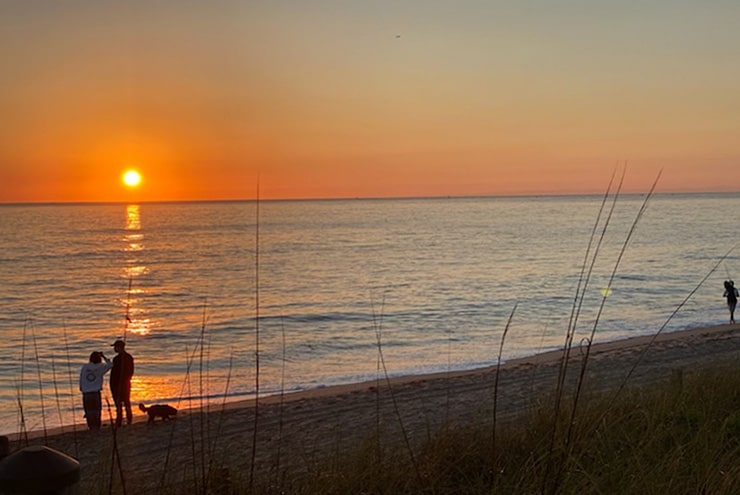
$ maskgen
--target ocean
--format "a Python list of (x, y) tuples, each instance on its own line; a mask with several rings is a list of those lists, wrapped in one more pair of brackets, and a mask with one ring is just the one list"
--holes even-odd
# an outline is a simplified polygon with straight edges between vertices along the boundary
[(737, 251), (722, 259), (739, 240), (735, 212), (740, 194), (654, 195), (636, 224), (645, 195), (620, 195), (607, 222), (610, 199), (597, 225), (602, 196), (436, 198), (114, 204), (0, 204), (0, 430), (3, 434), (84, 423), (78, 384), (79, 370), (94, 350), (113, 357), (112, 341), (124, 337), (136, 363), (131, 402), (162, 403), (186, 407), (255, 397), (258, 358), (260, 396), (376, 379), (381, 372), (380, 353), (390, 376), (469, 369), (496, 364), (503, 332), (512, 317), (502, 352), (503, 361), (562, 347), (589, 245), (592, 253), (603, 234), (579, 313), (575, 342), (580, 343), (595, 329), (596, 342), (654, 333), (665, 324), (665, 332), (728, 322), (729, 314), (722, 296), (724, 279), (740, 276)]

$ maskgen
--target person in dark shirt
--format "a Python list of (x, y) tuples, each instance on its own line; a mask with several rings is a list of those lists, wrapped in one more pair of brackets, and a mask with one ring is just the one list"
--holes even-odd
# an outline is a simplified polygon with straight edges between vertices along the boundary
[(734, 314), (738, 300), (738, 289), (734, 285), (734, 281), (729, 280), (724, 282), (725, 291), (724, 296), (727, 300), (728, 307), (730, 312), (730, 323), (735, 325)]
[(131, 384), (131, 380), (134, 373), (134, 360), (132, 356), (125, 351), (125, 342), (122, 340), (117, 340), (112, 346), (117, 354), (113, 359), (113, 366), (110, 373), (110, 389), (116, 408), (116, 427), (122, 426), (122, 411), (125, 407), (127, 424), (131, 424), (132, 420), (132, 411), (130, 399)]

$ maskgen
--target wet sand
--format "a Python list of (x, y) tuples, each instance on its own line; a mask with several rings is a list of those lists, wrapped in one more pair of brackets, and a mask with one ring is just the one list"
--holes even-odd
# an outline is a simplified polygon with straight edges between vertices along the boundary
[[(446, 423), (463, 424), (480, 420), (492, 422), (496, 367), (475, 370), (412, 376), (318, 389), (260, 399), (258, 407), (254, 478), (263, 482), (315, 471), (324, 463), (372, 440), (385, 446), (402, 445), (404, 430), (415, 447)], [(252, 464), (255, 418), (255, 400), (208, 406), (208, 410), (181, 410), (176, 421), (146, 424), (146, 415), (135, 408), (135, 423), (113, 431), (109, 425), (98, 432), (83, 431), (81, 426), (57, 431), (31, 434), (30, 445), (46, 444), (81, 461), (80, 493), (107, 493), (112, 479), (112, 493), (123, 493), (122, 478), (126, 493), (157, 493), (162, 485), (170, 487), (170, 493), (188, 493), (195, 486), (186, 479), (204, 479), (203, 471), (210, 473), (209, 480), (224, 487), (230, 481), (247, 484)], [(612, 392), (626, 382), (628, 388), (661, 382), (704, 368), (737, 363), (740, 356), (740, 326), (722, 325), (596, 344), (591, 348), (586, 385), (591, 393)], [(551, 398), (562, 352), (554, 351), (506, 362), (500, 368), (496, 408), (499, 424), (514, 420)], [(574, 347), (570, 361), (571, 381), (579, 369), (583, 351)], [(16, 437), (11, 439), (11, 452), (26, 445)]]

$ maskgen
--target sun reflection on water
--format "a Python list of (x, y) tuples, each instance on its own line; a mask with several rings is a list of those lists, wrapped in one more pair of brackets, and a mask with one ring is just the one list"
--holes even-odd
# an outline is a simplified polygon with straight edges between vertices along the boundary
[(140, 219), (140, 209), (139, 205), (127, 205), (126, 210), (126, 230), (140, 230), (141, 226)]
[(172, 400), (182, 395), (182, 384), (177, 381), (172, 379), (166, 380), (149, 376), (145, 377), (140, 375), (135, 375), (132, 379), (132, 389), (131, 396), (136, 398), (136, 402), (142, 402), (148, 405), (152, 404), (163, 399), (167, 399)]
[(149, 269), (143, 262), (142, 254), (144, 250), (144, 235), (141, 231), (141, 217), (139, 204), (126, 205), (125, 231), (123, 252), (128, 253), (125, 264), (122, 271), (123, 277), (129, 280), (129, 285), (122, 303), (126, 309), (125, 324), (125, 331), (141, 335), (149, 334), (151, 327), (151, 320), (146, 316), (146, 312), (140, 304), (145, 291), (141, 287), (135, 286), (135, 279), (149, 273)]

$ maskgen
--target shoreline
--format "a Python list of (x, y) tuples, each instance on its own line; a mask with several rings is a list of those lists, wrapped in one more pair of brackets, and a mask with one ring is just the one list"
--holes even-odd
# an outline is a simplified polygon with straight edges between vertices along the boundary
[[(364, 392), (380, 387), (391, 387), (406, 386), (421, 382), (444, 380), (454, 380), (470, 377), (495, 373), (497, 366), (492, 365), (473, 369), (404, 375), (349, 383), (324, 386), (310, 389), (273, 394), (259, 397), (259, 406), (268, 406)], [(632, 353), (638, 347), (645, 348), (652, 340), (654, 344), (675, 341), (683, 341), (722, 335), (735, 329), (740, 333), (740, 325), (721, 324), (720, 325), (702, 326), (653, 335), (643, 335), (608, 341), (594, 343), (591, 349), (591, 360), (596, 359), (601, 354), (619, 351)], [(501, 373), (520, 368), (553, 365), (561, 359), (563, 352), (562, 348), (507, 360), (500, 365)], [(254, 409), (256, 398), (249, 398), (225, 402), (220, 404), (209, 404), (205, 407), (181, 408), (177, 412), (181, 415), (199, 414), (204, 410), (208, 415), (223, 411)], [(29, 440), (83, 432), (87, 430), (85, 422), (50, 428), (46, 430), (31, 430), (25, 433)], [(134, 415), (133, 424), (146, 423), (147, 417), (133, 404)], [(18, 442), (22, 435), (20, 432), (3, 434), (12, 442)], [(579, 347), (573, 346), (571, 360), (578, 360)], [(110, 426), (104, 417), (103, 427)], [(105, 409), (102, 416), (106, 416)]]

